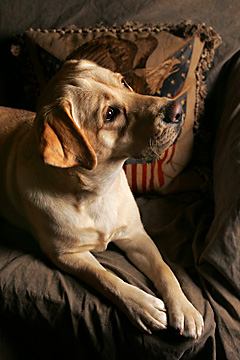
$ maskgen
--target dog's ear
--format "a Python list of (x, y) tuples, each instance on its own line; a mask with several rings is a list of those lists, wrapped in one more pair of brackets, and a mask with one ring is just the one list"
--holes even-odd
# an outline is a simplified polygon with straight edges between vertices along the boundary
[(65, 103), (55, 107), (50, 111), (41, 116), (43, 116), (44, 120), (41, 125), (39, 150), (44, 162), (50, 165), (63, 168), (67, 168), (79, 165), (89, 170), (93, 170), (97, 164), (97, 158), (95, 153), (87, 138), (81, 130), (76, 124), (73, 118), (70, 104)]

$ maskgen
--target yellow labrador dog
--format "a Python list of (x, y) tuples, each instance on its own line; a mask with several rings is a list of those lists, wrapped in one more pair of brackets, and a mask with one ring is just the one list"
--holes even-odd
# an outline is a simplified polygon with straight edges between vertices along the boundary
[[(166, 328), (168, 324), (178, 330), (183, 335), (196, 338), (203, 333), (203, 318), (184, 295), (177, 280), (168, 266), (163, 260), (157, 248), (145, 231), (141, 222), (139, 212), (121, 166), (128, 157), (139, 158), (160, 154), (177, 140), (183, 124), (182, 111), (179, 103), (163, 98), (139, 95), (128, 86), (121, 75), (100, 67), (93, 63), (85, 60), (79, 61), (73, 60), (65, 63), (62, 69), (50, 82), (40, 100), (37, 114), (12, 110), (11, 120), (6, 121), (4, 108), (0, 110), (1, 117), (0, 144), (1, 163), (0, 192), (0, 210), (2, 215), (14, 224), (32, 232), (38, 239), (42, 249), (57, 267), (90, 284), (119, 307), (137, 327), (149, 333)], [(127, 283), (103, 267), (94, 256), (94, 252), (104, 251), (110, 242), (114, 242), (141, 271), (152, 280), (163, 301)]]

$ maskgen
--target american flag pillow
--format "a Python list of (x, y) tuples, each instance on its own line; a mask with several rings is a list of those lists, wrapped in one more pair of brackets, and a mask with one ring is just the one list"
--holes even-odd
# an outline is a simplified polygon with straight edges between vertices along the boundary
[[(195, 115), (196, 93), (196, 78), (195, 73), (201, 53), (202, 47), (198, 38), (193, 37), (187, 40), (185, 44), (165, 61), (169, 65), (162, 77), (165, 79), (161, 81), (161, 87), (153, 89), (151, 86), (151, 80), (154, 84), (155, 80), (150, 77), (146, 73), (146, 77), (149, 84), (148, 88), (152, 89), (149, 94), (157, 96), (167, 97), (171, 99), (176, 99), (182, 104), (185, 121), (182, 133), (177, 142), (171, 147), (166, 150), (159, 158), (137, 159), (128, 159), (124, 165), (124, 169), (128, 180), (133, 192), (138, 193), (145, 193), (151, 191), (163, 193), (167, 192), (167, 187), (172, 180), (184, 169), (191, 159), (194, 136), (193, 131)], [(145, 69), (149, 73), (154, 74), (154, 69)], [(156, 76), (159, 65), (156, 65)]]

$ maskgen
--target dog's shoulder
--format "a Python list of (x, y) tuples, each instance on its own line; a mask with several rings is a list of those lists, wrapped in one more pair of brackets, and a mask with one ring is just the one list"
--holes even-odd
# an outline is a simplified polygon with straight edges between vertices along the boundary
[(16, 136), (21, 138), (23, 133), (24, 133), (32, 127), (35, 116), (35, 113), (29, 111), (18, 109), (3, 107), (0, 106), (0, 149), (2, 150), (6, 147), (5, 151), (10, 148), (12, 142)]
[(29, 125), (32, 125), (35, 117), (35, 113), (27, 110), (18, 109), (0, 106), (0, 122), (1, 126), (0, 133), (12, 131), (14, 129), (20, 124), (25, 123)]

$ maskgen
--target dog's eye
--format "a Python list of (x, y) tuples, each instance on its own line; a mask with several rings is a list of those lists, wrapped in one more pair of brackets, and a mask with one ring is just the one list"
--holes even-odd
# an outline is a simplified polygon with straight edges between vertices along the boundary
[(124, 78), (123, 77), (121, 81), (122, 85), (123, 85), (128, 89), (130, 90), (130, 86), (129, 86)]
[(108, 107), (105, 118), (105, 123), (113, 122), (118, 114), (119, 112), (119, 110), (115, 108), (111, 107)]

